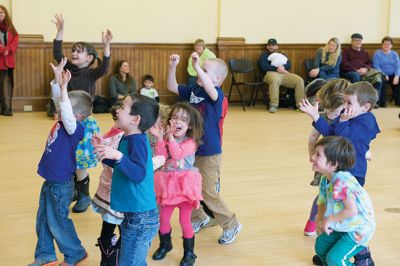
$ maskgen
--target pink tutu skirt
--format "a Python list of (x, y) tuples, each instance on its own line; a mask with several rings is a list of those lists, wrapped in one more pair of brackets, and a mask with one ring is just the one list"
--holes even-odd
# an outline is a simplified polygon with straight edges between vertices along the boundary
[(181, 171), (155, 171), (155, 188), (157, 203), (162, 206), (169, 205), (175, 205), (179, 204), (183, 202), (187, 202), (193, 206), (193, 208), (198, 208), (201, 200), (203, 200), (202, 193), (202, 180), (201, 175), (198, 171), (192, 170), (185, 170)]

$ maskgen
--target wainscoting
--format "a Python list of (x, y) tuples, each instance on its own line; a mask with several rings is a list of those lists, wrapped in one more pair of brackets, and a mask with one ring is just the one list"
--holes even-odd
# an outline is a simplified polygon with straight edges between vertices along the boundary
[[(22, 111), (25, 105), (32, 105), (33, 111), (40, 111), (44, 110), (49, 97), (50, 89), (49, 83), (52, 78), (52, 74), (49, 63), (54, 61), (52, 54), (52, 43), (44, 42), (42, 35), (21, 35), (17, 56), (17, 65), (14, 75), (15, 82), (13, 104), (14, 111)], [(131, 74), (135, 77), (138, 89), (140, 89), (143, 75), (150, 74), (155, 77), (155, 88), (159, 91), (161, 102), (172, 103), (177, 98), (167, 90), (166, 83), (169, 54), (176, 53), (181, 56), (181, 62), (177, 69), (177, 77), (178, 83), (185, 83), (187, 62), (189, 57), (193, 50), (193, 44), (135, 43), (117, 43), (111, 45), (111, 52), (112, 60), (110, 74), (118, 60), (127, 60), (131, 67)], [(217, 42), (208, 46), (217, 56), (227, 62), (231, 58), (249, 58), (256, 62), (262, 52), (265, 48), (265, 44), (246, 44), (244, 38), (217, 38)], [(280, 50), (288, 56), (292, 63), (291, 71), (303, 77), (306, 76), (304, 64), (305, 60), (313, 58), (318, 48), (325, 44), (280, 44)], [(96, 94), (108, 96), (108, 76), (99, 79), (96, 85)], [(380, 48), (380, 43), (364, 44), (364, 48), (372, 55), (375, 50)], [(232, 78), (229, 74), (222, 86), (226, 94), (229, 90)], [(73, 42), (68, 42), (64, 44), (64, 54), (69, 58)], [(101, 56), (102, 53), (102, 44), (94, 44)], [(233, 94), (233, 100), (237, 99), (237, 95)], [(349, 47), (346, 43), (343, 47)], [(400, 48), (397, 44), (395, 48)]]

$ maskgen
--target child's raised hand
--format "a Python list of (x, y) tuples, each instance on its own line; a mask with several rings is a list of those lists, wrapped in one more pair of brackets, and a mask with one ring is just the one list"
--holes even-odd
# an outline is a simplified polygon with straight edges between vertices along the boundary
[(54, 17), (55, 20), (52, 20), (52, 22), (56, 25), (58, 33), (59, 31), (64, 31), (64, 19), (61, 13), (60, 14), (56, 14)]
[(64, 68), (67, 62), (67, 58), (65, 57), (61, 59), (60, 63), (56, 66), (52, 63), (50, 63), (50, 65), (53, 71), (56, 82), (56, 83), (60, 83), (60, 78)]
[(69, 81), (70, 81), (71, 77), (71, 74), (69, 70), (68, 70), (61, 72), (61, 78), (60, 76), (59, 84), (61, 88), (62, 89), (66, 89)]
[(169, 125), (166, 126), (166, 130), (165, 134), (169, 141), (174, 141), (175, 139), (173, 135), (173, 134), (176, 129), (176, 123), (172, 121), (171, 122), (170, 120)]
[(181, 57), (177, 54), (171, 54), (169, 58), (169, 65), (173, 67), (175, 67), (179, 64), (180, 58)]
[(312, 118), (314, 122), (318, 120), (319, 116), (319, 111), (318, 113), (319, 108), (319, 104), (317, 101), (315, 106), (312, 105), (307, 99), (303, 99), (299, 104), (299, 106), (300, 110), (307, 114)]
[(156, 124), (152, 126), (149, 130), (150, 134), (151, 134), (156, 137), (158, 141), (160, 141), (162, 140), (164, 135), (164, 131), (162, 127), (161, 123), (156, 122)]
[(197, 52), (193, 52), (191, 55), (192, 60), (192, 64), (194, 68), (199, 67), (199, 64), (200, 60), (199, 56)]
[(92, 140), (91, 142), (93, 146), (96, 145), (105, 145), (106, 143), (105, 139), (101, 136), (97, 134), (95, 134), (94, 136), (93, 134)]
[(108, 45), (110, 44), (113, 37), (113, 36), (110, 30), (108, 29), (107, 28), (106, 32), (102, 32), (102, 42), (104, 45)]
[(344, 111), (340, 116), (340, 122), (348, 121), (349, 120), (357, 116), (358, 115), (357, 111), (350, 107), (349, 108), (345, 108)]

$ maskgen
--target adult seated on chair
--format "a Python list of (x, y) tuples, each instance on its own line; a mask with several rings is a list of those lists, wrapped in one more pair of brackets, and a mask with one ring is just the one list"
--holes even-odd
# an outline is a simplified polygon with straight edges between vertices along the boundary
[[(393, 96), (396, 105), (400, 106), (400, 85), (399, 81), (400, 71), (400, 64), (399, 55), (395, 51), (391, 50), (393, 45), (393, 39), (387, 36), (382, 39), (382, 49), (377, 50), (374, 54), (373, 59), (373, 67), (384, 74), (384, 79), (386, 84), (390, 84), (392, 88), (393, 92)], [(379, 106), (386, 107), (386, 97), (385, 86), (383, 86), (381, 92)]]
[[(194, 48), (195, 52), (199, 55), (200, 61), (200, 66), (207, 59), (212, 58), (216, 58), (216, 55), (207, 48), (204, 40), (200, 39), (197, 39), (194, 44)], [(187, 69), (188, 74), (187, 85), (193, 85), (197, 84), (197, 73), (192, 64), (192, 57), (189, 57)]]
[(136, 93), (136, 83), (134, 78), (129, 74), (130, 70), (130, 67), (128, 62), (124, 60), (120, 60), (117, 64), (112, 75), (109, 80), (109, 92), (111, 100), (111, 104), (113, 105), (119, 100), (123, 99), (127, 95), (131, 94)]
[(269, 112), (274, 113), (276, 112), (279, 105), (279, 88), (281, 85), (288, 88), (292, 88), (295, 90), (295, 94), (296, 106), (304, 97), (305, 92), (304, 89), (304, 82), (302, 78), (295, 74), (287, 72), (291, 67), (291, 63), (288, 58), (286, 64), (273, 65), (271, 60), (276, 58), (271, 54), (278, 53), (278, 44), (276, 39), (269, 39), (266, 46), (266, 51), (262, 53), (258, 61), (259, 66), (262, 71), (267, 72), (263, 80), (269, 87), (269, 95), (270, 99), (269, 108)]
[(381, 99), (382, 77), (382, 73), (372, 67), (372, 63), (368, 54), (362, 47), (363, 36), (359, 33), (355, 33), (351, 35), (351, 47), (343, 49), (342, 55), (341, 72), (341, 76), (349, 80), (353, 83), (361, 80), (370, 82), (374, 87), (377, 90), (379, 98), (378, 102), (380, 103)]
[(319, 48), (316, 54), (314, 61), (313, 70), (312, 68), (308, 75), (312, 78), (319, 78), (326, 79), (339, 78), (340, 70), (340, 66), (342, 59), (341, 54), (340, 43), (338, 39), (334, 37), (329, 40), (327, 44), (323, 47)]

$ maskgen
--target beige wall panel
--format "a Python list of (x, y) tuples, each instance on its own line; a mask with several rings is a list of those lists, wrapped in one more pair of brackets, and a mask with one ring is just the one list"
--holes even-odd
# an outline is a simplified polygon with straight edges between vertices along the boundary
[(156, 0), (120, 0), (116, 1), (102, 0), (42, 0), (38, 1), (16, 0), (13, 3), (14, 20), (19, 32), (23, 34), (43, 34), (45, 41), (51, 41), (56, 33), (56, 29), (51, 20), (56, 13), (62, 12), (65, 18), (65, 41), (74, 41), (83, 40), (91, 42), (101, 42), (101, 32), (108, 28), (112, 30), (114, 35), (114, 42), (166, 43), (189, 43), (198, 38), (202, 38), (209, 42), (215, 42), (218, 22), (218, 2), (214, 0), (191, 1), (183, 0), (170, 0), (166, 1)]
[[(283, 0), (277, 1), (255, 0), (244, 1), (240, 0), (221, 0), (221, 37), (230, 37), (235, 36), (244, 37), (247, 43), (264, 43), (268, 38), (275, 37), (282, 43), (312, 43), (325, 42), (331, 37), (336, 36), (343, 42), (349, 42), (350, 36), (353, 32), (361, 32), (364, 36), (365, 42), (379, 42), (383, 36), (387, 34), (388, 30), (389, 0), (339, 0), (333, 1), (329, 0)], [(397, 31), (400, 24), (397, 22)]]

